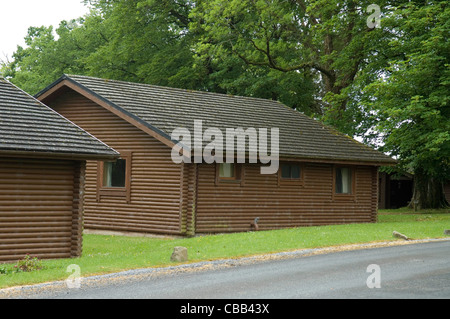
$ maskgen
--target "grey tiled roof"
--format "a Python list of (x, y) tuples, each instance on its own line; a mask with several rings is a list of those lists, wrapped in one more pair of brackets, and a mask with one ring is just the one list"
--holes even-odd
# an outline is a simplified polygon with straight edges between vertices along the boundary
[(83, 156), (96, 157), (116, 157), (118, 153), (97, 139), (37, 100), (6, 80), (0, 78), (0, 152), (17, 152), (46, 153)]
[(270, 136), (270, 128), (280, 128), (280, 156), (308, 159), (333, 160), (384, 163), (396, 163), (393, 159), (349, 137), (322, 125), (317, 121), (278, 102), (269, 100), (179, 89), (143, 84), (109, 80), (83, 76), (65, 75), (51, 86), (65, 79), (70, 81), (90, 92), (116, 108), (132, 116), (161, 134), (169, 137), (175, 128), (188, 128), (192, 133), (194, 120), (203, 120), (203, 128), (220, 128), (224, 133), (226, 128), (267, 128)]

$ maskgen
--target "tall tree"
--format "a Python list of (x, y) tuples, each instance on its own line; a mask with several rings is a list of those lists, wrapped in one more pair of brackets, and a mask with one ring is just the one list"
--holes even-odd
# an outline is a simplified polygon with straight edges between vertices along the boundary
[(88, 74), (89, 69), (85, 60), (109, 40), (105, 37), (106, 31), (102, 23), (101, 17), (96, 14), (92, 14), (84, 18), (68, 21), (62, 21), (55, 31), (53, 26), (47, 27), (30, 27), (25, 38), (26, 48), (19, 46), (13, 55), (13, 60), (8, 64), (3, 65), (1, 71), (4, 76), (26, 91), (31, 94), (35, 94), (65, 73), (76, 74)]
[(188, 30), (190, 4), (189, 1), (160, 1), (138, 0), (120, 0), (112, 1), (98, 0), (89, 2), (103, 18), (102, 22), (107, 30), (107, 43), (98, 48), (86, 61), (90, 74), (102, 77), (178, 87), (195, 88), (200, 87), (201, 77), (193, 71), (193, 58), (190, 49), (192, 38)]
[(57, 39), (52, 28), (30, 28), (26, 48), (19, 48), (15, 55), (14, 60), (3, 68), (3, 73), (15, 83), (31, 93), (35, 93), (64, 73), (71, 73), (175, 87), (273, 99), (281, 101), (294, 108), (312, 114), (314, 87), (313, 77), (305, 75), (289, 74), (266, 67), (248, 65), (234, 55), (222, 55), (220, 60), (211, 55), (200, 54), (195, 48), (197, 41), (205, 32), (200, 28), (191, 28), (194, 22), (190, 12), (197, 5), (195, 1), (181, 0), (85, 0), (94, 9), (84, 18), (69, 22), (63, 21), (56, 31)]
[(311, 112), (322, 116), (324, 121), (351, 135), (355, 134), (357, 126), (361, 119), (356, 104), (352, 104), (353, 82), (365, 68), (373, 63), (374, 55), (374, 43), (389, 38), (382, 29), (376, 31), (367, 24), (368, 17), (367, 8), (372, 1), (291, 0), (287, 1), (277, 0), (210, 0), (198, 2), (192, 14), (193, 27), (205, 30), (197, 49), (200, 54), (211, 56), (220, 61), (226, 56), (235, 55), (250, 66), (268, 67), (273, 70), (291, 74), (291, 77), (303, 77), (312, 79), (316, 86), (313, 94), (315, 101)]
[(439, 208), (447, 205), (443, 191), (443, 183), (450, 181), (450, 44), (449, 40), (450, 30), (450, 9), (445, 1), (423, 1), (416, 3), (411, 2), (398, 7), (385, 22), (392, 24), (391, 32), (397, 36), (390, 43), (392, 49), (399, 51), (396, 59), (391, 57), (389, 66), (380, 72), (383, 76), (365, 88), (364, 103), (372, 116), (375, 131), (381, 134), (384, 145), (383, 149), (390, 152), (399, 159), (401, 168), (414, 174), (415, 189), (411, 204), (423, 208)]
[(220, 60), (214, 59), (214, 55), (201, 55), (195, 48), (199, 39), (205, 32), (200, 28), (193, 28), (195, 17), (191, 15), (192, 10), (199, 5), (199, 1), (181, 0), (118, 0), (114, 1), (94, 0), (89, 3), (105, 15), (105, 23), (110, 24), (113, 31), (110, 42), (90, 57), (89, 63), (92, 73), (104, 77), (126, 79), (148, 83), (231, 94), (268, 98), (280, 100), (293, 107), (308, 111), (312, 100), (312, 81), (304, 77), (296, 77), (268, 68), (248, 66), (241, 60), (232, 55), (222, 55)]
[[(192, 40), (187, 29), (188, 20), (187, 7), (182, 10), (187, 2), (180, 1), (108, 0), (87, 1), (94, 8), (86, 17), (71, 21), (62, 21), (55, 33), (54, 27), (31, 27), (26, 38), (27, 48), (19, 47), (10, 63), (2, 67), (2, 73), (24, 89), (33, 94), (42, 89), (45, 84), (53, 81), (64, 73), (72, 73), (170, 86), (201, 89), (204, 81), (203, 69), (194, 65), (193, 53), (190, 49)], [(173, 4), (169, 9), (165, 4)]]

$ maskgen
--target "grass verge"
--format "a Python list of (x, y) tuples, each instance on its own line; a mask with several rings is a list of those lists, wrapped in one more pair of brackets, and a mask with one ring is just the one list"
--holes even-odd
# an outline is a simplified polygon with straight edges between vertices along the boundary
[[(78, 264), (84, 277), (122, 271), (132, 269), (171, 266), (170, 257), (175, 246), (183, 246), (188, 248), (190, 262), (239, 257), (285, 251), (381, 241), (393, 241), (392, 232), (397, 231), (404, 234), (413, 239), (443, 238), (445, 229), (450, 229), (450, 209), (440, 210), (427, 210), (416, 212), (406, 209), (398, 210), (380, 210), (378, 224), (357, 224), (295, 228), (271, 231), (216, 235), (179, 239), (170, 239), (93, 235), (85, 235), (83, 241), (83, 257), (75, 259), (48, 260), (42, 261), (44, 269), (27, 273), (14, 273), (0, 274), (0, 289), (8, 287), (34, 284), (67, 279), (70, 274), (65, 271), (70, 264)], [(0, 266), (5, 270), (12, 270), (15, 264), (8, 264)]]

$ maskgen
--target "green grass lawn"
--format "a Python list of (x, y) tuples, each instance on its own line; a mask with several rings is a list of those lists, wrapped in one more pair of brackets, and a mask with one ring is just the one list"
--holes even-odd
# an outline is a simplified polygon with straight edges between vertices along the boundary
[[(18, 273), (0, 274), (0, 288), (61, 280), (67, 279), (70, 274), (65, 271), (70, 264), (77, 264), (81, 269), (82, 276), (87, 276), (121, 271), (131, 269), (157, 267), (175, 265), (169, 260), (175, 246), (183, 246), (188, 248), (189, 262), (194, 262), (224, 258), (239, 257), (261, 254), (302, 249), (334, 246), (348, 244), (398, 240), (392, 237), (392, 232), (397, 231), (404, 234), (413, 239), (440, 238), (445, 237), (443, 233), (445, 229), (450, 229), (450, 209), (442, 210), (432, 210), (416, 212), (407, 209), (391, 210), (380, 210), (378, 224), (358, 224), (297, 228), (271, 231), (216, 235), (179, 239), (169, 239), (113, 236), (95, 235), (84, 235), (83, 242), (83, 257), (75, 259), (49, 260), (43, 261), (44, 269), (27, 273)], [(13, 268), (14, 264), (0, 265), (0, 269), (7, 270)]]

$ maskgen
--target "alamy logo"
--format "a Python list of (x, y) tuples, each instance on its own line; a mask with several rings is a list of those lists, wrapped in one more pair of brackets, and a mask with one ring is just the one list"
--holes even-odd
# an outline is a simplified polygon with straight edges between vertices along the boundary
[(375, 264), (372, 264), (367, 267), (367, 273), (372, 273), (369, 276), (366, 281), (367, 287), (371, 289), (377, 288), (381, 288), (381, 269), (379, 265)]
[(68, 266), (66, 272), (68, 273), (72, 273), (66, 280), (66, 284), (69, 289), (80, 289), (81, 287), (81, 269), (79, 265), (73, 264)]
[(367, 27), (371, 29), (377, 28), (381, 28), (381, 9), (378, 5), (374, 4), (372, 4), (367, 7), (367, 13), (371, 13), (367, 19)]
[(183, 163), (205, 163), (209, 164), (216, 163), (247, 163), (260, 163), (268, 166), (261, 166), (261, 174), (274, 174), (278, 172), (279, 166), (279, 128), (272, 128), (270, 131), (270, 154), (268, 151), (268, 128), (256, 128), (226, 128), (224, 132), (217, 128), (209, 128), (203, 131), (203, 120), (194, 120), (194, 135), (187, 128), (178, 128), (173, 131), (171, 136), (172, 140), (179, 141), (172, 150), (172, 161), (178, 164)]

